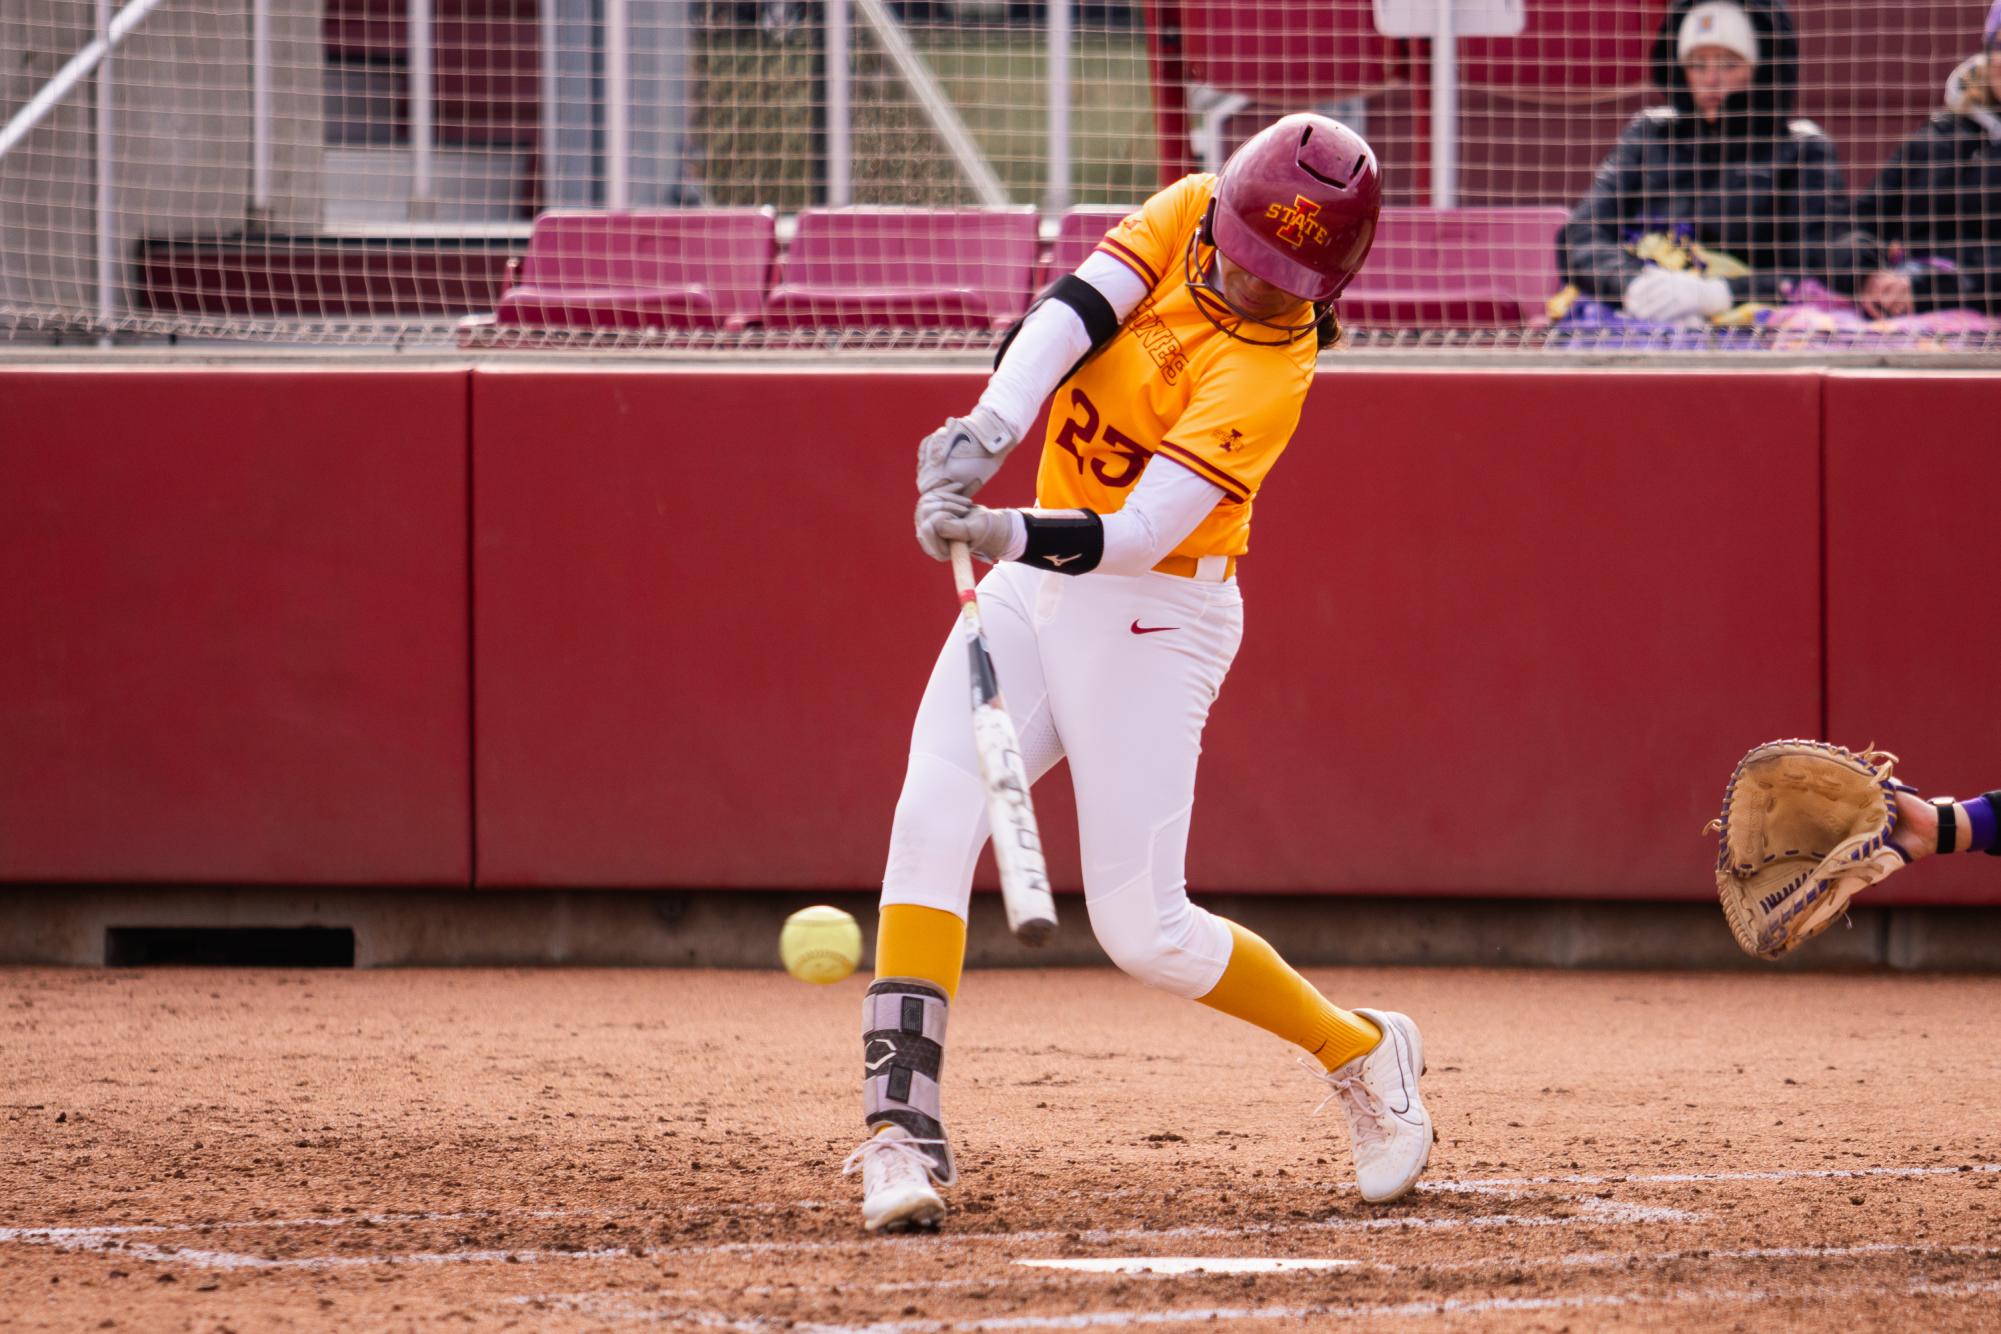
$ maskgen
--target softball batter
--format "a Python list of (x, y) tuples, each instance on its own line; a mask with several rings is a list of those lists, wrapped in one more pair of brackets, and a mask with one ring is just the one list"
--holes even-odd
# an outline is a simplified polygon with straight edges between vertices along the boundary
[[(1296, 427), (1320, 348), (1339, 338), (1332, 303), (1361, 266), (1373, 239), (1380, 202), (1379, 164), (1362, 138), (1325, 116), (1293, 115), (1245, 143), (1217, 175), (1192, 175), (1161, 191), (1112, 230), (1077, 271), (1056, 281), (1011, 333), (978, 405), (925, 439), (919, 449), (917, 539), (938, 560), (959, 540), (996, 565), (979, 585), (983, 618), (1031, 779), (1067, 756), (1074, 782), (1089, 920), (1108, 957), (1141, 981), (1249, 1021), (1303, 1047), (1322, 1067), (1348, 1118), (1361, 1194), (1377, 1202), (1407, 1193), (1425, 1166), (1434, 1133), (1417, 1088), (1424, 1061), (1418, 1028), (1402, 1013), (1334, 1007), (1256, 935), (1189, 902), (1183, 870), (1202, 729), (1242, 637), (1243, 604), (1236, 578), (1257, 496)], [(920, 704), (886, 867), (874, 981), (864, 1002), (864, 1116), (871, 1135), (846, 1164), (863, 1175), (863, 1220), (869, 1231), (937, 1225), (955, 1172), (939, 1094), (948, 1012), (961, 978), (971, 881), (988, 829), (966, 708), (971, 685), (962, 640), (949, 637)], [(1055, 391), (1044, 435), (1034, 510), (987, 509), (971, 502)]]

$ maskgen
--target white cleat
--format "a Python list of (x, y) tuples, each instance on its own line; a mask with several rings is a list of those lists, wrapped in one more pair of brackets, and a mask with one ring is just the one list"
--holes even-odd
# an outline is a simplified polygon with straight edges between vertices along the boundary
[(1363, 1199), (1375, 1204), (1396, 1200), (1411, 1191), (1427, 1163), (1434, 1136), (1431, 1119), (1420, 1098), (1419, 1079), (1425, 1068), (1421, 1036), (1415, 1023), (1402, 1013), (1357, 1009), (1384, 1032), (1379, 1045), (1332, 1072), (1315, 1074), (1334, 1088), (1326, 1101), (1339, 1100), (1349, 1125), (1358, 1186)]
[(936, 1229), (948, 1210), (933, 1182), (931, 1157), (922, 1146), (936, 1142), (916, 1139), (900, 1126), (889, 1126), (858, 1147), (843, 1164), (843, 1176), (860, 1169), (863, 1181), (863, 1223), (868, 1232)]

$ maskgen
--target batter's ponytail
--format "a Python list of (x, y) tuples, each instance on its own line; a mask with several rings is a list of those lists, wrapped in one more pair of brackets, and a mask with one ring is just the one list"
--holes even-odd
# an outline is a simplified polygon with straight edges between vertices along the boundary
[(1315, 330), (1319, 348), (1324, 349), (1345, 345), (1346, 336), (1333, 301), (1315, 304), (1317, 318)]

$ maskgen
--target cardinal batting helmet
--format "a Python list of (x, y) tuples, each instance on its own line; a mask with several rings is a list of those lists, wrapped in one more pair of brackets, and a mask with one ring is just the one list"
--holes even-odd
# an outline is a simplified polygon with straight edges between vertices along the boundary
[(1374, 152), (1362, 138), (1340, 122), (1321, 115), (1304, 113), (1283, 117), (1247, 141), (1227, 160), (1218, 179), (1203, 237), (1235, 265), (1274, 286), (1318, 305), (1337, 298), (1362, 266), (1373, 243), (1381, 202), (1381, 172)]

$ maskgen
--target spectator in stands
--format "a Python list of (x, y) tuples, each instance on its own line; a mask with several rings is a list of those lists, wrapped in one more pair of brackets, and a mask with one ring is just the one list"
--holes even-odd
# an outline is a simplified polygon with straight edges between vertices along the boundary
[(1812, 122), (1791, 119), (1798, 85), (1798, 42), (1785, 0), (1674, 0), (1665, 14), (1652, 54), (1652, 79), (1673, 104), (1644, 110), (1630, 122), (1558, 236), (1558, 262), (1564, 277), (1583, 297), (1623, 309), (1626, 316), (1651, 323), (1678, 324), (1717, 319), (1744, 302), (1777, 303), (1791, 298), (1802, 279), (1855, 274), (1861, 251), (1834, 145)]
[(1858, 205), (1857, 221), (1877, 244), (1870, 253), (1872, 273), (1858, 285), (1857, 302), (1869, 316), (1891, 317), (1965, 307), (2001, 317), (2001, 0), (1996, 0), (1985, 24), (1982, 51), (1956, 68), (1946, 82), (1945, 108), (1898, 148)]

